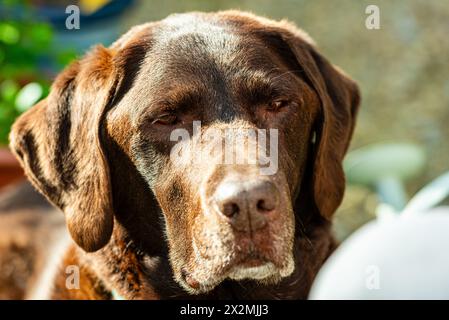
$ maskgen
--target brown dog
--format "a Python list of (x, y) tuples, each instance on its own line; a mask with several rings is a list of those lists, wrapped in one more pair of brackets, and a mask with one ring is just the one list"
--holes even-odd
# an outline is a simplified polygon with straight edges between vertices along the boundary
[[(308, 36), (289, 23), (277, 22), (245, 13), (228, 11), (216, 13), (196, 13), (173, 15), (164, 20), (135, 27), (107, 49), (99, 46), (61, 73), (54, 83), (50, 96), (18, 119), (12, 131), (11, 146), (22, 163), (30, 180), (54, 204), (64, 212), (69, 232), (76, 244), (68, 244), (58, 268), (54, 270), (49, 298), (64, 299), (108, 299), (114, 293), (128, 299), (185, 298), (305, 298), (316, 272), (334, 247), (329, 221), (342, 200), (345, 184), (342, 162), (352, 134), (359, 102), (359, 94), (356, 84), (319, 54)], [(253, 154), (244, 152), (249, 143), (237, 145), (232, 154), (243, 158), (244, 162), (226, 164), (213, 152), (193, 164), (184, 155), (195, 153), (194, 143), (214, 149), (218, 142), (213, 139), (204, 142), (203, 135), (211, 130), (238, 131), (264, 129), (270, 132), (270, 146), (277, 142), (277, 170), (271, 174), (261, 174), (262, 161)], [(66, 287), (67, 269), (70, 265), (79, 268), (80, 289)], [(181, 129), (194, 137), (188, 142), (177, 143), (170, 138), (175, 129)], [(202, 131), (194, 133), (193, 121), (201, 121)], [(179, 157), (171, 157), (174, 147), (179, 147)], [(277, 140), (271, 140), (272, 130), (277, 129)]]

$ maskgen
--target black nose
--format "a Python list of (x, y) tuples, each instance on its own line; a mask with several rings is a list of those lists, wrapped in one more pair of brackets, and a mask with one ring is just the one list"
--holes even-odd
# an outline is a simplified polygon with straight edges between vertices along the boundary
[(264, 180), (251, 180), (247, 181), (229, 181), (219, 184), (214, 195), (214, 200), (218, 213), (228, 218), (235, 230), (248, 232), (255, 231), (264, 227), (267, 223), (269, 213), (276, 212), (279, 202), (279, 192), (277, 188), (272, 182)]

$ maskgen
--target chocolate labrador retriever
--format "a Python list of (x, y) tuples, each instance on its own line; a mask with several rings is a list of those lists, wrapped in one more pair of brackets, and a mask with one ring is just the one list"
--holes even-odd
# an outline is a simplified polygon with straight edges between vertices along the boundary
[[(71, 239), (60, 253), (60, 259), (53, 271), (46, 297), (56, 299), (109, 299), (115, 297), (131, 299), (197, 298), (282, 299), (306, 298), (314, 276), (334, 247), (329, 221), (343, 198), (345, 183), (342, 162), (352, 134), (359, 103), (359, 92), (356, 84), (340, 70), (329, 63), (317, 50), (311, 39), (303, 32), (285, 21), (278, 22), (236, 11), (171, 15), (162, 21), (136, 26), (108, 48), (98, 46), (63, 71), (54, 82), (50, 95), (19, 118), (12, 129), (11, 146), (35, 187), (64, 212)], [(270, 148), (268, 157), (260, 144), (249, 153), (251, 142), (236, 143), (227, 155), (238, 157), (241, 161), (223, 161), (223, 153), (212, 150), (242, 132), (252, 132)], [(66, 280), (72, 269), (77, 271), (79, 286), (69, 286)], [(210, 132), (223, 133), (224, 139), (210, 139)], [(190, 161), (192, 157), (202, 153), (201, 161)], [(190, 139), (179, 139), (188, 134)], [(273, 170), (261, 171), (268, 166)]]

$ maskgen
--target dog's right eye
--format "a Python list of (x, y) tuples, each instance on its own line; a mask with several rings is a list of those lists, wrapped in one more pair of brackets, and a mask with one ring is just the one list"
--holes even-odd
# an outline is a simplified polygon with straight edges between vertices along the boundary
[(161, 115), (160, 115), (152, 121), (152, 124), (167, 125), (173, 125), (177, 123), (178, 121), (178, 119), (176, 115), (171, 113), (166, 113)]
[(282, 99), (280, 100), (275, 100), (269, 103), (268, 111), (269, 110), (275, 112), (276, 112), (285, 107), (291, 104), (290, 100)]

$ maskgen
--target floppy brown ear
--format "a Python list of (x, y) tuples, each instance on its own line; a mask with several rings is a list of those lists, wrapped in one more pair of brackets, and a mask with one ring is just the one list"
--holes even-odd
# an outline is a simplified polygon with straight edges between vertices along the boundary
[(353, 132), (360, 103), (360, 95), (358, 87), (356, 83), (336, 67), (332, 66), (325, 58), (315, 51), (311, 51), (325, 84), (326, 91), (321, 93), (324, 119), (320, 136), (317, 140), (318, 144), (314, 174), (314, 188), (315, 200), (321, 214), (326, 218), (330, 218), (340, 204), (344, 196), (345, 184), (345, 177), (343, 169), (343, 159), (348, 149)]
[(308, 79), (320, 97), (322, 110), (322, 119), (318, 124), (317, 133), (313, 178), (313, 193), (316, 206), (323, 218), (330, 219), (343, 199), (345, 187), (345, 177), (342, 164), (351, 139), (360, 102), (360, 96), (357, 84), (339, 69), (333, 65), (317, 51), (313, 45), (296, 34), (287, 39), (292, 51)]
[(109, 169), (100, 138), (101, 122), (114, 91), (116, 82), (112, 60), (112, 53), (100, 45), (79, 61), (73, 63), (60, 74), (54, 82), (49, 96), (18, 118), (12, 129), (10, 140), (10, 147), (20, 161), (28, 177), (38, 190), (65, 213), (68, 228), (74, 241), (87, 252), (95, 251), (103, 247), (109, 241), (113, 227), (113, 211), (110, 187)]

